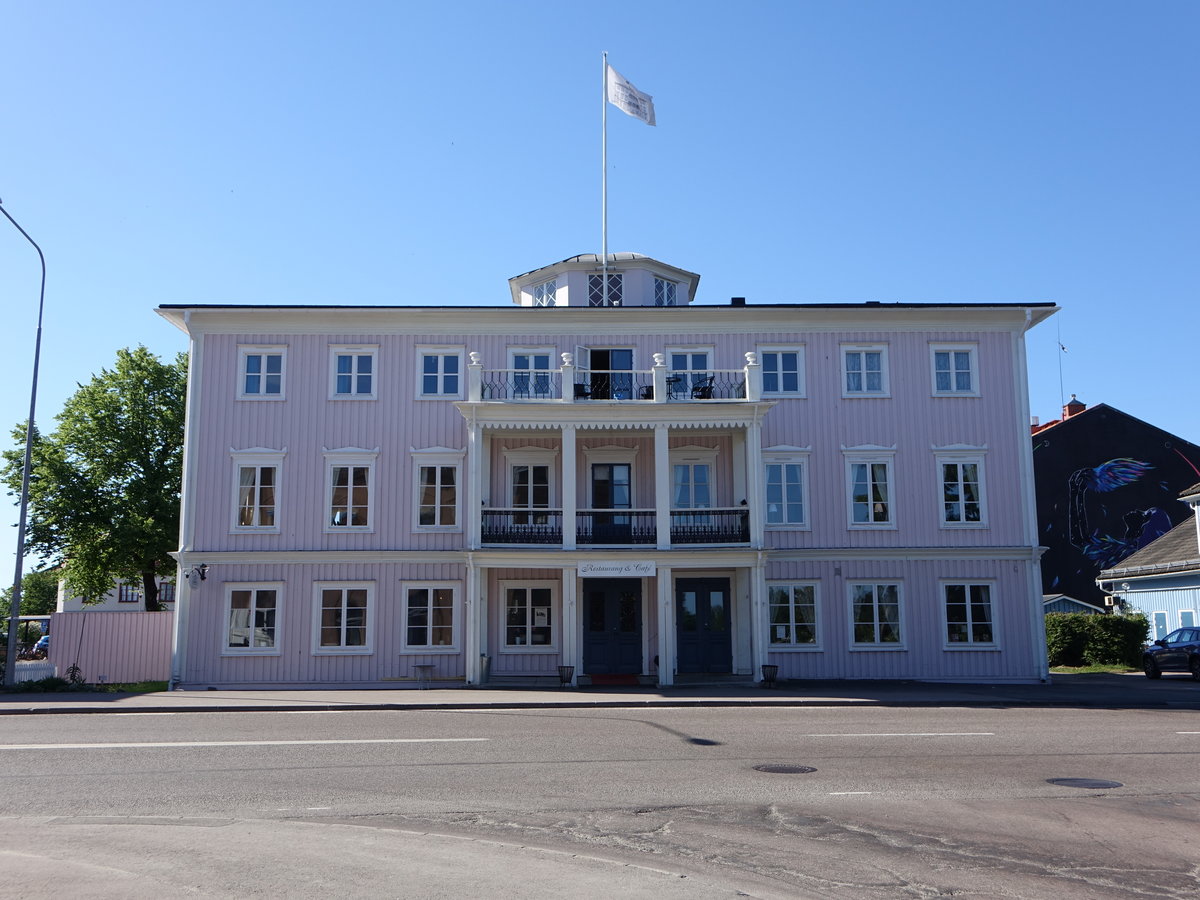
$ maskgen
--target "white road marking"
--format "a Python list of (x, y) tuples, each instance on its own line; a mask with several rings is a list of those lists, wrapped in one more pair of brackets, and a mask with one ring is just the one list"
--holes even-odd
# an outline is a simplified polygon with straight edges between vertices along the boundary
[(1195, 735), (1200, 734), (1200, 732), (1192, 731), (1183, 731), (1179, 732), (1176, 732), (1176, 734), (1181, 735)]
[(941, 733), (932, 733), (842, 733), (808, 734), (799, 735), (796, 737), (826, 738), (831, 737), (886, 737), (890, 738), (899, 737), (941, 737), (964, 736), (995, 736), (995, 733), (985, 732)]
[(873, 793), (868, 791), (844, 791), (842, 792), (830, 792), (829, 796), (865, 795), (869, 795)]
[(358, 739), (314, 740), (215, 741), (147, 742), (56, 744), (16, 744), (0, 745), (0, 751), (19, 750), (114, 749), (211, 747), (305, 746), (320, 745), (401, 744), (431, 743), (486, 742), (489, 738), (472, 737), (468, 738)]

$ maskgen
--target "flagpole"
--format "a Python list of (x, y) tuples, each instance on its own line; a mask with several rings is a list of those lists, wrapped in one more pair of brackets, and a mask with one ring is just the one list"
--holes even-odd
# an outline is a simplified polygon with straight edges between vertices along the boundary
[(608, 265), (607, 242), (607, 107), (608, 103), (607, 52), (603, 50), (602, 55), (602, 300), (603, 306), (608, 307)]

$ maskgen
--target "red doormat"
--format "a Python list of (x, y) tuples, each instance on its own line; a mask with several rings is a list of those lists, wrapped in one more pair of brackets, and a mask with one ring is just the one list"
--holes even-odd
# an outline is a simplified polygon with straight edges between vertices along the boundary
[(640, 682), (637, 675), (633, 674), (595, 674), (590, 676), (592, 684), (596, 686), (638, 686)]

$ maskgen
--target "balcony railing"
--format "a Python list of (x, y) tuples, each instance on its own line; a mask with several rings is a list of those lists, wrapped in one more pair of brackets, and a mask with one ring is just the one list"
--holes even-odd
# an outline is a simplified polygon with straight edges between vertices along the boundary
[(482, 512), (481, 541), (486, 544), (515, 544), (562, 545), (562, 514), (560, 509), (487, 509)]
[(561, 396), (561, 372), (557, 370), (487, 370), (482, 373), (481, 388), (481, 399), (486, 400), (502, 400), (515, 401), (538, 400), (558, 400)]
[(750, 543), (750, 534), (748, 509), (747, 508), (671, 510), (670, 536), (672, 544), (719, 544)]
[(657, 543), (656, 518), (654, 510), (579, 510), (577, 514), (577, 543), (583, 545), (653, 545)]
[[(563, 542), (562, 509), (483, 509), (481, 523), (481, 542), (486, 545), (516, 545), (561, 546)], [(746, 544), (750, 542), (749, 515), (746, 507), (735, 508), (675, 509), (670, 512), (670, 540), (672, 545), (708, 544), (713, 545)], [(577, 510), (576, 543), (583, 546), (628, 546), (657, 544), (656, 513), (652, 510), (590, 510)]]

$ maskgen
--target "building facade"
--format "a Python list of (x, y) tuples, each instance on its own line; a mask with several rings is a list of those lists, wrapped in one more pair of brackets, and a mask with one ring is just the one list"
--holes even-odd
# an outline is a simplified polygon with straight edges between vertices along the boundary
[(625, 678), (666, 685), (689, 679), (762, 677), (764, 666), (778, 666), (778, 678), (1036, 681), (1046, 676), (1023, 333), (1055, 311), (1051, 304), (995, 304), (694, 305), (698, 275), (634, 254), (620, 254), (603, 268), (596, 256), (577, 257), (510, 279), (511, 307), (417, 307), (163, 306), (159, 313), (188, 333), (191, 353), (173, 680), (177, 686), (378, 686)]

